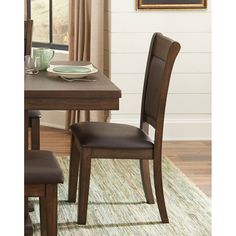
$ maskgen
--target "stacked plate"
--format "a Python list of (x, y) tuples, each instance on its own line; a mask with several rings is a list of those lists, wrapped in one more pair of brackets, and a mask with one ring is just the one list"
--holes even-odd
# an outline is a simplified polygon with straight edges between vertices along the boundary
[(59, 76), (63, 79), (67, 81), (84, 80), (89, 79), (87, 80), (91, 80), (92, 79), (86, 76), (96, 73), (98, 70), (91, 64), (90, 64), (85, 66), (67, 65), (52, 65), (46, 70), (49, 72)]

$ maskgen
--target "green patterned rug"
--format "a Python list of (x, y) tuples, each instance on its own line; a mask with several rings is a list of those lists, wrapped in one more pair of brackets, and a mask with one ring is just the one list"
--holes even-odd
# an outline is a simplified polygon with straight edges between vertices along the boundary
[[(156, 204), (146, 204), (141, 182), (138, 161), (122, 160), (92, 160), (92, 165), (87, 222), (86, 226), (77, 225), (77, 203), (73, 204), (66, 202), (67, 196), (68, 170), (69, 158), (61, 156), (58, 160), (64, 172), (65, 179), (65, 183), (59, 186), (58, 219), (58, 235), (63, 236), (73, 236), (84, 235), (88, 236), (113, 235), (119, 235), (126, 236), (138, 235), (183, 236), (204, 236), (211, 235), (211, 204), (210, 199), (195, 186), (166, 158), (163, 159), (163, 178), (166, 202), (170, 223), (165, 225), (160, 222), (159, 212)], [(40, 231), (38, 207), (38, 199), (32, 199), (35, 205), (35, 211), (30, 214), (35, 227), (35, 231), (34, 235), (40, 236)]]

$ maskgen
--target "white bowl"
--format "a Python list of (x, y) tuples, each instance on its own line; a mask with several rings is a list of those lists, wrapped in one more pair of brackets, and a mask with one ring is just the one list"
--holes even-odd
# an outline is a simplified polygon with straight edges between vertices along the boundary
[(47, 69), (48, 72), (52, 73), (61, 77), (67, 78), (69, 79), (73, 79), (82, 78), (95, 73), (99, 71), (91, 64), (88, 65), (84, 66), (80, 66), (86, 68), (87, 68), (91, 71), (90, 72), (84, 73), (70, 73), (66, 72), (68, 73), (57, 72), (53, 70), (56, 67), (62, 67), (64, 66), (67, 67), (71, 65), (52, 65), (48, 68)]

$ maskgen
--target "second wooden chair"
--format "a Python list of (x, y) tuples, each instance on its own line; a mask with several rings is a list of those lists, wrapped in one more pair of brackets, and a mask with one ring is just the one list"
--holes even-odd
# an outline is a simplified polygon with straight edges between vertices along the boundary
[(48, 151), (35, 151), (26, 151), (25, 158), (25, 215), (25, 220), (29, 219), (28, 218), (28, 204), (27, 197), (39, 197), (40, 213), (41, 236), (57, 236), (57, 187), (58, 183), (63, 183), (64, 180), (62, 171), (57, 161), (52, 152)]

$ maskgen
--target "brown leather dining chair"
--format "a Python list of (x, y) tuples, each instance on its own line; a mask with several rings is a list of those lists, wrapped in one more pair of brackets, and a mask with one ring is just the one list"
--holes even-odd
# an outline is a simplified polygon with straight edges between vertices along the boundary
[[(124, 124), (93, 122), (78, 123), (71, 126), (72, 135), (70, 161), (69, 186), (69, 194), (68, 199), (71, 203), (76, 201), (76, 194), (78, 174), (78, 168), (80, 164), (79, 188), (78, 201), (78, 224), (86, 224), (91, 164), (91, 159), (95, 158), (116, 159), (140, 159), (140, 165), (141, 177), (147, 202), (151, 204), (155, 203), (151, 188), (149, 169), (149, 160), (153, 161), (154, 180), (157, 202), (162, 222), (169, 223), (164, 197), (162, 179), (162, 146), (164, 118), (168, 88), (172, 70), (175, 60), (180, 50), (180, 44), (173, 40), (164, 36), (160, 33), (154, 33), (151, 42), (146, 68), (143, 90), (140, 123), (140, 128)], [(147, 135), (149, 124), (155, 129), (155, 134), (154, 141)]]
[[(31, 130), (31, 149), (34, 150), (39, 150), (40, 148), (40, 121), (41, 115), (40, 111), (36, 110), (30, 110), (28, 113), (29, 122), (28, 120), (29, 127)], [(29, 55), (31, 55), (32, 41), (33, 21), (34, 20), (25, 20), (24, 23), (24, 56)]]
[[(28, 204), (27, 197), (39, 197), (40, 213), (41, 236), (57, 236), (57, 187), (58, 183), (63, 183), (64, 179), (62, 171), (57, 161), (52, 152), (48, 151), (30, 150), (25, 153), (25, 191), (25, 221), (29, 220), (28, 213)], [(33, 232), (26, 232), (27, 228), (25, 229), (25, 235), (32, 235)]]

